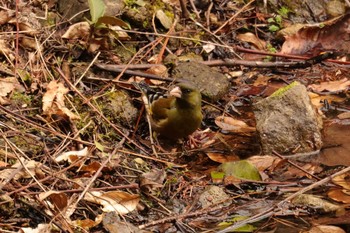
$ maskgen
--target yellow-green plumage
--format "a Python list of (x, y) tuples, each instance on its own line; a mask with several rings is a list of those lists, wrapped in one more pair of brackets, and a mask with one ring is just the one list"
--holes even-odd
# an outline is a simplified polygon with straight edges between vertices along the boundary
[(179, 83), (175, 88), (170, 91), (170, 96), (167, 98), (161, 98), (154, 101), (148, 105), (148, 114), (150, 115), (151, 123), (153, 130), (159, 134), (160, 136), (175, 140), (178, 139), (183, 138), (193, 133), (200, 125), (203, 117), (201, 111), (201, 93), (194, 87), (187, 83)]

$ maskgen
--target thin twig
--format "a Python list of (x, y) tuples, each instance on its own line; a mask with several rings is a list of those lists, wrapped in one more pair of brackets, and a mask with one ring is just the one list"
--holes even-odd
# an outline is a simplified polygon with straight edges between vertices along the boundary
[(263, 212), (253, 216), (245, 220), (237, 222), (237, 223), (218, 232), (216, 233), (222, 233), (231, 232), (238, 228), (250, 223), (256, 222), (266, 218), (272, 216), (277, 212), (283, 210), (283, 206), (288, 202), (300, 195), (315, 188), (325, 184), (326, 183), (330, 181), (335, 177), (341, 175), (345, 173), (350, 172), (350, 166), (349, 166), (340, 171), (333, 174), (323, 179), (308, 186), (289, 196), (269, 209)]
[(287, 160), (287, 164), (288, 163), (296, 168), (300, 170), (306, 174), (316, 179), (316, 180), (320, 180), (320, 178), (314, 175), (307, 171), (303, 168), (291, 161), (287, 158), (285, 158), (277, 152), (273, 150), (272, 153), (276, 156), (283, 160)]

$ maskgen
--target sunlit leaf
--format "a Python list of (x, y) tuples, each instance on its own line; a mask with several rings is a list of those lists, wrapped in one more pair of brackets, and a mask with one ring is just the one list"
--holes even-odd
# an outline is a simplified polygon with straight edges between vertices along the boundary
[(233, 176), (237, 178), (249, 180), (255, 180), (260, 181), (261, 179), (259, 172), (256, 167), (246, 160), (240, 160), (242, 161), (238, 161), (225, 163), (220, 166), (222, 170), (225, 174), (227, 176)]
[(100, 17), (102, 17), (105, 11), (105, 7), (106, 7), (103, 1), (104, 0), (88, 0), (89, 8), (90, 9), (91, 21), (94, 23), (96, 23)]
[[(231, 219), (231, 220), (224, 222), (219, 223), (218, 226), (222, 229), (226, 228), (236, 223), (237, 222), (242, 221), (248, 218), (247, 216), (236, 216)], [(252, 232), (257, 228), (250, 224), (246, 224), (234, 230), (234, 232)]]

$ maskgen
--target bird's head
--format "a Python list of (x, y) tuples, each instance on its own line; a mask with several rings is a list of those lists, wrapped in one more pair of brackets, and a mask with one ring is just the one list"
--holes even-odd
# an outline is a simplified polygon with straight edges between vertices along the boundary
[(188, 104), (193, 106), (194, 107), (201, 104), (201, 95), (197, 88), (196, 88), (192, 85), (188, 83), (179, 83), (169, 92), (170, 96), (172, 96), (176, 97), (179, 101), (185, 103), (183, 104)]

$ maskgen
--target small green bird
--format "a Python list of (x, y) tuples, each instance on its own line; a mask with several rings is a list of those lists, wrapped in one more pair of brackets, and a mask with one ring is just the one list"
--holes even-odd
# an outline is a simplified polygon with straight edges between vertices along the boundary
[(169, 92), (169, 97), (163, 98), (155, 98), (155, 95), (151, 95), (149, 87), (144, 83), (140, 83), (136, 85), (144, 94), (143, 100), (145, 103), (147, 111), (150, 117), (151, 125), (153, 130), (162, 136), (174, 140), (183, 138), (191, 134), (200, 126), (203, 116), (201, 112), (201, 94), (194, 86), (188, 83), (179, 83)]

